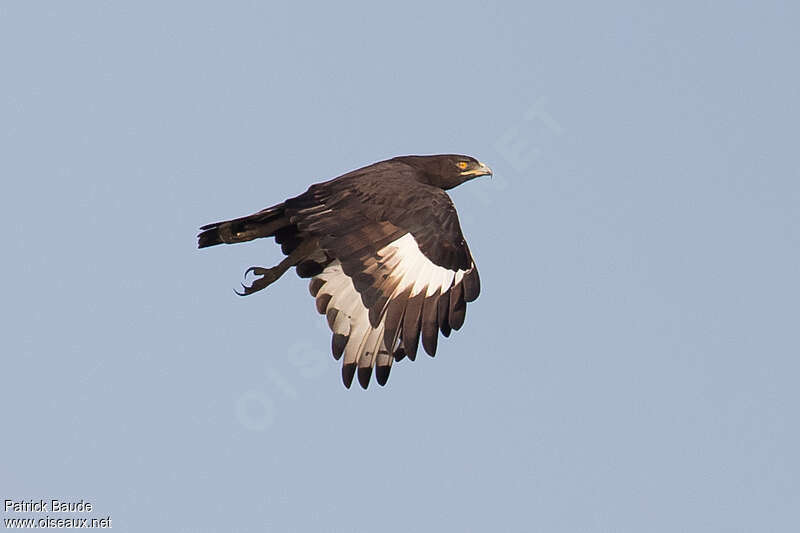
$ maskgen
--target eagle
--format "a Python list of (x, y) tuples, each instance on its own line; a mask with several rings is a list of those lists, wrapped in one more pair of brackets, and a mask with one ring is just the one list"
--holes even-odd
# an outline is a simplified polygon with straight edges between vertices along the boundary
[(259, 276), (238, 295), (249, 295), (268, 287), (293, 266), (300, 277), (311, 278), (309, 288), (318, 312), (325, 315), (332, 334), (331, 350), (336, 360), (342, 359), (342, 381), (349, 389), (356, 373), (361, 387), (367, 389), (374, 369), (376, 380), (382, 387), (387, 382), (393, 361), (415, 360), (420, 339), (426, 353), (435, 356), (439, 332), (446, 337), (463, 326), (467, 304), (479, 297), (480, 281), (475, 262), (462, 233), (455, 207), (446, 191), (476, 177), (493, 174), (490, 168), (471, 156), (450, 154), (401, 156), (369, 165), (324, 182), (311, 185), (305, 193), (250, 215), (202, 226), (198, 235), (198, 248), (243, 242), (273, 236), (286, 258), (273, 268), (251, 267), (244, 273)]

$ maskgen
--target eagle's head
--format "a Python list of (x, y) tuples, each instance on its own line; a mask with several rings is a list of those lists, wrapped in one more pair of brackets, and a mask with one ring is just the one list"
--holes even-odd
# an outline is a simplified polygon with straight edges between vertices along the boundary
[(446, 154), (444, 155), (404, 156), (394, 158), (411, 166), (418, 172), (417, 180), (423, 183), (448, 190), (476, 177), (493, 174), (491, 169), (473, 157), (455, 154)]

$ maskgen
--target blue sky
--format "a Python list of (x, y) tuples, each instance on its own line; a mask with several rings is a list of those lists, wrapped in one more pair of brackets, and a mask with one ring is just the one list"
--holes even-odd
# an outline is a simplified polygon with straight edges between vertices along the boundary
[[(800, 87), (797, 65), (799, 8), (788, 2), (673, 3), (655, 8), (632, 2), (509, 3), (275, 4), (254, 2), (7, 3), (0, 7), (0, 172), (4, 178), (3, 347), (1, 498), (87, 500), (94, 504), (93, 517), (111, 516), (116, 531), (726, 531), (794, 531), (800, 527), (797, 322), (800, 309), (800, 168), (797, 157)], [(465, 327), (439, 345), (437, 356), (395, 366), (387, 388), (343, 389), (323, 318), (317, 315), (305, 281), (290, 274), (266, 291), (242, 300), (232, 293), (247, 266), (276, 264), (281, 254), (271, 241), (197, 251), (194, 242), (198, 225), (252, 212), (304, 191), (309, 184), (396, 154), (467, 153), (488, 163), (496, 174), (451, 191), (482, 277), (482, 295), (469, 307)]]

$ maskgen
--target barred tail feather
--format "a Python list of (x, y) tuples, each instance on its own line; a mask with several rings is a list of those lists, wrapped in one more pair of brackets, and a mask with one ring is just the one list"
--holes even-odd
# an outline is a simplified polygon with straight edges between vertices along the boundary
[(249, 241), (257, 238), (270, 237), (283, 228), (291, 224), (285, 214), (285, 208), (283, 203), (245, 217), (209, 224), (201, 227), (198, 236), (198, 249), (224, 243), (229, 244)]

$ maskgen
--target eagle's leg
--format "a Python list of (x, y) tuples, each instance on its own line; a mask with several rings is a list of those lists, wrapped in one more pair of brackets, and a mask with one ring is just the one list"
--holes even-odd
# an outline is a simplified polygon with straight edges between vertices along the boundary
[(255, 280), (249, 287), (242, 284), (243, 292), (234, 291), (239, 295), (244, 296), (249, 295), (259, 291), (267, 287), (278, 279), (290, 268), (298, 264), (316, 249), (316, 242), (307, 239), (300, 244), (294, 251), (277, 265), (271, 268), (257, 267), (250, 267), (245, 273), (245, 277), (251, 272), (261, 277)]

